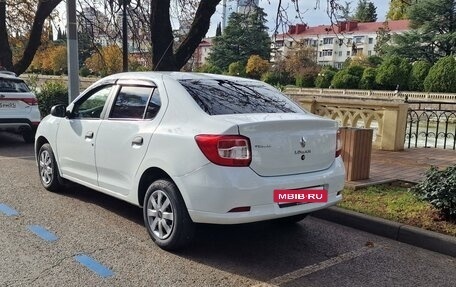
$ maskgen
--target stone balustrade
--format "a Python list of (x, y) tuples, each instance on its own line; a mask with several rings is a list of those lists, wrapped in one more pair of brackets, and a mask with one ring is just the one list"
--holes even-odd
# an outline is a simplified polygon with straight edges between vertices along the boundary
[(318, 115), (336, 120), (344, 127), (353, 127), (374, 128), (375, 132), (373, 146), (378, 149), (384, 150), (395, 151), (404, 150), (405, 135), (408, 104), (397, 101), (392, 101), (352, 98), (348, 99), (332, 97), (308, 96), (297, 95), (289, 93), (292, 98), (306, 109), (311, 112)]
[(381, 100), (389, 100), (393, 99), (404, 100), (406, 99), (411, 100), (442, 101), (456, 101), (456, 94), (444, 93), (413, 92), (407, 91), (398, 91), (400, 92), (392, 91), (370, 90), (356, 90), (334, 89), (306, 88), (295, 88), (287, 87), (284, 93), (294, 96), (305, 95), (312, 96), (335, 97), (371, 98)]

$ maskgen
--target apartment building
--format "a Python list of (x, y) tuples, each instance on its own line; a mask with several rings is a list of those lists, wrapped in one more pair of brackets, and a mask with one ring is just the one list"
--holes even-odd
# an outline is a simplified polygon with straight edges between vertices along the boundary
[(329, 65), (338, 68), (340, 68), (347, 58), (357, 55), (363, 55), (368, 56), (375, 55), (374, 48), (377, 42), (377, 32), (381, 29), (386, 29), (392, 34), (398, 34), (409, 30), (409, 20), (398, 20), (394, 21), (360, 23), (352, 21), (341, 22), (337, 24), (310, 27), (305, 24), (299, 24), (290, 26), (288, 32), (283, 34), (278, 35), (273, 39), (271, 61), (273, 62), (302, 47), (310, 47), (314, 50), (313, 54), (317, 63), (321, 65)]

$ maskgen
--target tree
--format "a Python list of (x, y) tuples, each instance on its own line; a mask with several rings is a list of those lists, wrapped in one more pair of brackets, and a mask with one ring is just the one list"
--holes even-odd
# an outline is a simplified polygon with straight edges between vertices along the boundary
[(255, 79), (260, 79), (261, 76), (268, 71), (269, 67), (269, 61), (261, 58), (260, 56), (256, 55), (251, 55), (248, 60), (245, 71), (246, 71), (247, 75)]
[(412, 68), (410, 73), (409, 82), (409, 89), (412, 91), (423, 91), (424, 89), (424, 82), (428, 74), (431, 67), (430, 63), (426, 61), (417, 61), (412, 64)]
[(270, 39), (267, 31), (265, 13), (259, 8), (254, 11), (246, 14), (238, 13), (234, 13), (230, 16), (228, 24), (222, 36), (215, 38), (213, 48), (209, 56), (208, 61), (213, 65), (218, 67), (222, 70), (226, 71), (230, 63), (239, 61), (246, 64), (250, 56), (255, 55), (267, 60), (270, 56)]
[(325, 67), (319, 72), (317, 77), (315, 81), (315, 86), (319, 88), (328, 88), (331, 86), (331, 82), (334, 76), (337, 72), (338, 71), (331, 67)]
[(242, 62), (238, 61), (238, 62), (231, 63), (228, 68), (228, 74), (234, 76), (239, 76), (243, 77), (246, 76), (246, 68), (244, 64)]
[(388, 21), (385, 21), (382, 26), (377, 30), (376, 35), (377, 35), (376, 39), (377, 39), (376, 43), (374, 47), (374, 51), (375, 51), (377, 55), (382, 56), (386, 54), (386, 51), (388, 47), (388, 44), (391, 39), (391, 31), (388, 25)]
[[(28, 38), (20, 57), (17, 62), (13, 63), (13, 58), (12, 49), (9, 42), (10, 35), (8, 31), (8, 23), (9, 19), (14, 18), (12, 14), (8, 13), (8, 19), (6, 13), (7, 9), (7, 1), (0, 1), (0, 64), (9, 70), (13, 71), (18, 74), (22, 74), (28, 67), (32, 61), (35, 54), (41, 43), (43, 28), (46, 19), (50, 16), (52, 12), (61, 1), (62, 0), (51, 0), (43, 1), (41, 0), (37, 3), (34, 1), (8, 1), (8, 4), (15, 5), (14, 9), (10, 8), (9, 11), (24, 12), (18, 6), (23, 2), (27, 5), (31, 5), (36, 4), (36, 7), (29, 6), (33, 10), (28, 10), (28, 12), (36, 11), (30, 20), (31, 26), (27, 32)], [(19, 2), (17, 3), (11, 3), (13, 2)]]
[(357, 7), (353, 18), (359, 22), (374, 22), (377, 20), (377, 16), (376, 9), (377, 9), (373, 3), (367, 0), (359, 0), (358, 5)]
[(349, 89), (357, 89), (365, 68), (361, 66), (354, 64), (349, 64), (351, 65), (337, 72), (334, 76), (331, 82), (331, 84), (334, 88)]
[(122, 52), (120, 48), (116, 45), (111, 45), (101, 49), (100, 53), (96, 53), (90, 57), (85, 61), (85, 66), (90, 70), (99, 72), (100, 75), (104, 76), (122, 71)]
[(363, 89), (367, 89), (371, 90), (376, 88), (376, 83), (375, 83), (377, 72), (377, 71), (375, 68), (369, 67), (364, 70), (364, 71), (359, 84), (359, 88)]
[(398, 84), (401, 90), (406, 90), (408, 87), (408, 80), (411, 66), (407, 60), (397, 57), (387, 57), (383, 62), (377, 69), (376, 82), (379, 88), (387, 90), (395, 90)]
[(452, 93), (456, 92), (456, 61), (453, 56), (446, 56), (437, 61), (430, 69), (428, 74), (424, 82), (425, 91), (431, 92), (435, 92)]
[(408, 19), (408, 15), (407, 14), (408, 8), (411, 6), (413, 2), (417, 2), (417, 0), (391, 0), (390, 3), (389, 9), (386, 16), (387, 20), (399, 20)]
[(219, 22), (216, 29), (216, 37), (221, 36), (222, 34), (221, 23)]
[(394, 43), (388, 48), (388, 54), (399, 56), (411, 60), (426, 60), (433, 63), (442, 57), (456, 54), (456, 26), (454, 22), (456, 18), (456, 1), (452, 0), (420, 0), (409, 8), (408, 14), (410, 19), (410, 25), (411, 31), (396, 35), (392, 38)]
[(339, 11), (336, 16), (337, 20), (342, 21), (348, 21), (352, 20), (352, 16), (351, 2), (349, 2), (345, 1), (344, 5), (340, 5), (338, 8)]

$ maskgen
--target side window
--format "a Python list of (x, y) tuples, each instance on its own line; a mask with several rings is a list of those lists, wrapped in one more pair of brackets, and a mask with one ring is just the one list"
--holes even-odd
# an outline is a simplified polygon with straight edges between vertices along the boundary
[(145, 114), (146, 106), (147, 106), (149, 111), (149, 100), (151, 97), (154, 88), (150, 87), (127, 86), (123, 86), (119, 92), (115, 100), (110, 116), (110, 118), (119, 119), (143, 119)]
[(159, 93), (158, 88), (155, 88), (153, 92), (152, 96), (149, 101), (147, 109), (145, 118), (148, 119), (154, 119), (157, 114), (161, 106), (161, 101)]
[(73, 110), (73, 114), (75, 118), (99, 119), (103, 110), (105, 104), (112, 89), (112, 86), (107, 86), (95, 91), (95, 92), (76, 104)]

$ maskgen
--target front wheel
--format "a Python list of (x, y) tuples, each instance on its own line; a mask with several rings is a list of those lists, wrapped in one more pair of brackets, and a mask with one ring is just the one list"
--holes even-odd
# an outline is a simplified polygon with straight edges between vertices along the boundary
[(168, 180), (157, 180), (150, 185), (144, 198), (143, 209), (144, 222), (149, 234), (154, 242), (160, 247), (165, 250), (177, 250), (189, 244), (193, 240), (195, 226), (188, 213), (186, 206), (176, 185), (172, 182)]
[(43, 186), (48, 190), (53, 192), (57, 192), (61, 190), (63, 186), (62, 186), (58, 168), (56, 162), (51, 146), (47, 143), (42, 145), (38, 153), (38, 166), (40, 179)]

